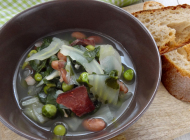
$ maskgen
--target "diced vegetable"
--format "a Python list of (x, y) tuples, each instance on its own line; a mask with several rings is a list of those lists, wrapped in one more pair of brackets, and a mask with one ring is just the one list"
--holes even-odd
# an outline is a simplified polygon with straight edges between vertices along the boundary
[(54, 37), (53, 40), (50, 45), (46, 48), (42, 50), (37, 53), (36, 53), (30, 57), (25, 60), (25, 62), (37, 59), (38, 60), (42, 60), (46, 59), (55, 54), (58, 52), (61, 46), (61, 45), (65, 44), (64, 42), (59, 39)]
[(117, 103), (119, 92), (119, 88), (117, 89), (112, 88), (108, 86), (107, 87), (106, 80), (110, 77), (107, 75), (90, 75), (88, 76), (89, 82), (89, 84), (93, 86), (90, 90), (91, 90), (91, 92), (95, 95), (93, 96), (98, 97), (98, 99), (104, 102), (104, 103), (106, 102), (114, 104), (118, 104)]
[(89, 64), (88, 62), (83, 55), (83, 52), (78, 49), (65, 45), (62, 45), (61, 50), (60, 52), (64, 55), (69, 56), (74, 60), (75, 60), (81, 64), (83, 67), (84, 65), (84, 67), (89, 74), (93, 73), (94, 72), (97, 74), (104, 74), (104, 73), (98, 62), (96, 60), (92, 60)]
[(34, 85), (36, 82), (32, 76), (29, 76), (25, 78), (25, 80), (28, 86), (29, 85)]

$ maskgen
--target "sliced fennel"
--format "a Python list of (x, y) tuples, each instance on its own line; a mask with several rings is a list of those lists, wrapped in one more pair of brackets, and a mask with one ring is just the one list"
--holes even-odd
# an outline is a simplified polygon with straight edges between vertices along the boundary
[(33, 97), (29, 99), (24, 101), (20, 104), (22, 104), (22, 106), (27, 106), (37, 102), (39, 102), (39, 101), (38, 97)]
[(107, 73), (108, 73), (113, 70), (117, 70), (118, 72), (118, 76), (120, 77), (122, 70), (121, 58), (118, 52), (110, 45), (100, 45), (100, 56), (99, 58), (100, 64), (103, 70)]
[(57, 53), (62, 45), (65, 44), (63, 41), (55, 37), (54, 36), (53, 40), (50, 45), (46, 48), (34, 54), (30, 57), (25, 60), (25, 62), (37, 59), (38, 60), (43, 60), (48, 58), (53, 55)]
[(115, 57), (111, 56), (108, 56), (104, 58), (105, 59), (100, 60), (100, 64), (103, 70), (107, 73), (109, 73), (113, 70), (117, 70), (118, 72), (118, 77), (120, 77), (122, 70), (122, 64), (118, 62), (118, 61)]
[(120, 64), (121, 62), (121, 57), (118, 52), (114, 49), (112, 45), (100, 45), (100, 55), (99, 59), (101, 60), (108, 56), (113, 56), (117, 59)]
[(68, 56), (69, 56), (74, 60), (75, 60), (81, 64), (82, 66), (83, 64), (83, 66), (89, 74), (92, 74), (93, 72), (97, 74), (104, 74), (104, 73), (101, 67), (97, 61), (96, 60), (92, 60), (89, 64), (88, 62), (84, 56), (83, 55), (83, 51), (80, 50), (70, 46), (64, 45), (61, 46), (61, 51), (60, 51), (63, 55)]
[(109, 79), (109, 76), (107, 75), (90, 75), (88, 76), (89, 82), (89, 84), (93, 86), (90, 90), (91, 90), (91, 92), (95, 95), (93, 96), (98, 97), (98, 99), (104, 102), (107, 102), (113, 104), (117, 104), (119, 92), (119, 89), (114, 89), (108, 86), (107, 86), (105, 82), (108, 77)]
[(60, 76), (59, 71), (55, 70), (51, 73), (51, 74), (46, 77), (46, 80), (51, 80), (55, 78)]
[(51, 73), (51, 74), (43, 78), (38, 84), (38, 85), (35, 86), (38, 87), (44, 84), (44, 81), (42, 80), (46, 79), (47, 80), (51, 80), (55, 78), (60, 76), (59, 71), (55, 70)]

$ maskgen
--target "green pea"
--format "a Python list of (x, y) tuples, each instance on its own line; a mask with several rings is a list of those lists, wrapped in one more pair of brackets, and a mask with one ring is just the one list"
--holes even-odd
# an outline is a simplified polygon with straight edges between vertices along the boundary
[(27, 56), (28, 57), (32, 56), (34, 54), (38, 52), (35, 50), (31, 50)]
[(40, 73), (36, 73), (34, 76), (34, 79), (38, 82), (40, 82), (42, 79), (42, 75)]
[(50, 87), (46, 85), (43, 89), (46, 94), (47, 94), (47, 91)]
[(87, 83), (89, 83), (88, 79), (88, 75), (90, 75), (86, 72), (83, 72), (79, 77), (78, 82), (85, 83), (89, 84)]
[(62, 136), (66, 134), (66, 128), (62, 125), (58, 125), (54, 128), (53, 133), (56, 135)]
[(122, 64), (122, 74), (124, 71), (124, 66)]
[(68, 91), (72, 89), (73, 89), (74, 85), (67, 85), (67, 84), (63, 82), (62, 84), (62, 88), (64, 92)]
[(52, 118), (56, 115), (57, 111), (57, 109), (55, 105), (49, 104), (47, 104), (43, 106), (42, 109), (42, 114), (46, 117), (51, 119)]
[(86, 48), (88, 51), (92, 51), (96, 48), (95, 47), (91, 45), (87, 45)]
[(131, 69), (129, 69), (125, 71), (123, 75), (125, 79), (125, 80), (130, 81), (133, 79), (134, 75), (134, 71)]

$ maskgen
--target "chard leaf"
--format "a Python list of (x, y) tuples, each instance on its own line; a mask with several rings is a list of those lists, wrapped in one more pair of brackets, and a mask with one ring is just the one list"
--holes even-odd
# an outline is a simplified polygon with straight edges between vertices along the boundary
[(119, 78), (115, 77), (108, 77), (105, 81), (106, 85), (114, 89), (119, 89), (119, 84), (117, 83), (117, 79)]
[(42, 43), (41, 47), (37, 47), (37, 49), (35, 50), (40, 51), (43, 49), (48, 47), (52, 41), (52, 37), (48, 37), (43, 39), (43, 45)]
[(44, 68), (45, 68), (47, 60), (48, 59), (41, 61), (41, 62), (36, 71), (36, 73), (38, 73)]
[(52, 104), (56, 106), (57, 106), (56, 98), (55, 97), (56, 89), (54, 88), (51, 88), (47, 89), (47, 94), (48, 92), (46, 100), (46, 104)]
[(75, 48), (81, 50), (80, 46), (78, 45), (74, 45), (76, 46), (72, 46)]
[(40, 61), (38, 60), (31, 60), (33, 61), (29, 61), (29, 65), (33, 68), (32, 69), (36, 71), (37, 70), (40, 63)]
[(94, 58), (99, 56), (100, 47), (96, 47), (93, 51), (85, 51), (83, 54), (83, 55), (89, 63), (94, 59)]
[(118, 75), (118, 71), (116, 70), (112, 70), (109, 74), (110, 77), (117, 77)]

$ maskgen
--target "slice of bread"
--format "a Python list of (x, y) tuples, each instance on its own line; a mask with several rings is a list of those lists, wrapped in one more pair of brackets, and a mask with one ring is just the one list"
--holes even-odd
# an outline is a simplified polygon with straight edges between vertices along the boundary
[(190, 5), (185, 4), (183, 5), (165, 7), (160, 9), (146, 10), (133, 13), (132, 14), (144, 24), (153, 36), (156, 42), (159, 49), (160, 53), (161, 54), (165, 53), (180, 47), (186, 44), (190, 43)]
[(146, 1), (148, 2), (144, 2), (143, 9), (144, 10), (157, 9), (162, 8), (165, 6), (161, 4), (161, 3), (153, 1)]
[(190, 102), (190, 44), (187, 44), (187, 45), (167, 53), (161, 56), (162, 62), (162, 76), (161, 80), (163, 84), (170, 94), (181, 100)]

